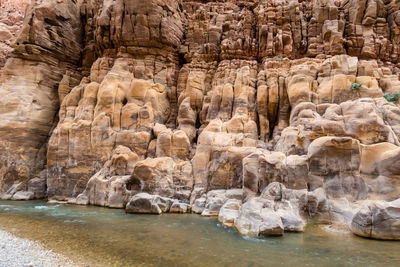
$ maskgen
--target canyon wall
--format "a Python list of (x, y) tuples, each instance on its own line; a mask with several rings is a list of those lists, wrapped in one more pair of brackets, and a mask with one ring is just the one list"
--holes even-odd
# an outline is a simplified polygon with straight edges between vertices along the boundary
[(3, 67), (7, 59), (10, 55), (12, 51), (12, 47), (22, 27), (25, 13), (27, 7), (31, 1), (29, 0), (2, 0), (0, 3), (0, 68)]
[[(356, 233), (362, 235), (361, 222), (352, 220), (362, 203), (396, 200), (400, 195), (400, 115), (399, 102), (400, 2), (385, 0), (254, 0), (250, 1), (128, 0), (51, 0), (34, 2), (27, 10), (21, 32), (14, 45), (14, 50), (0, 74), (1, 109), (0, 114), (0, 192), (2, 198), (20, 199), (47, 198), (85, 204), (124, 208), (131, 212), (194, 212), (209, 216), (221, 214), (221, 220), (246, 234), (280, 234), (281, 230), (302, 230), (298, 223), (288, 223), (287, 215), (316, 216), (322, 221), (337, 222), (353, 225)], [(391, 234), (372, 236), (400, 238), (399, 230), (385, 226)], [(268, 226), (267, 219), (277, 217), (277, 226)]]

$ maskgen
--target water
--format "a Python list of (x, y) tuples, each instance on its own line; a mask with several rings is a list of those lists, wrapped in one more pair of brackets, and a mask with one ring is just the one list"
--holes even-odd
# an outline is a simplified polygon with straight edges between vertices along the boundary
[(297, 234), (285, 233), (284, 237), (266, 238), (245, 238), (232, 229), (223, 227), (215, 218), (209, 218), (188, 214), (138, 215), (126, 214), (123, 210), (111, 209), (89, 206), (75, 206), (63, 204), (50, 204), (38, 201), (21, 202), (11, 201), (0, 201), (0, 228), (11, 232), (18, 236), (38, 241), (54, 251), (65, 255), (83, 266), (364, 266), (400, 266), (400, 242), (377, 241), (360, 238), (348, 234), (330, 233), (315, 225), (308, 225), (305, 233)]

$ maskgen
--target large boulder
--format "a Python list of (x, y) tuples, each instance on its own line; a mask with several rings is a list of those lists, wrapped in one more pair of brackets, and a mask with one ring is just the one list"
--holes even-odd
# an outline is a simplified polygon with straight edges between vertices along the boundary
[(221, 208), (218, 215), (218, 220), (224, 225), (230, 227), (232, 227), (236, 219), (238, 218), (239, 214), (239, 210), (242, 203), (242, 201), (241, 200), (233, 199), (229, 199)]
[(207, 193), (206, 200), (204, 204), (204, 208), (202, 211), (201, 215), (204, 216), (218, 216), (221, 208), (227, 201), (232, 199), (236, 200), (241, 201), (243, 197), (243, 190), (241, 189), (231, 189), (229, 190), (214, 190), (210, 191)]
[[(286, 189), (284, 185), (277, 182), (273, 182), (267, 186), (259, 197), (253, 197), (242, 205), (239, 210), (239, 214), (234, 221), (235, 228), (242, 234), (251, 236), (268, 235), (273, 236), (282, 235), (284, 231), (290, 231), (299, 232), (303, 231), (304, 222), (300, 215), (300, 211), (307, 205), (307, 194), (302, 191)], [(227, 203), (223, 208), (221, 218), (222, 222), (228, 216), (224, 214), (231, 205)], [(230, 210), (234, 210), (234, 206), (230, 208), (228, 215), (236, 216), (235, 212)]]
[(241, 234), (251, 236), (259, 236), (260, 234), (271, 235), (282, 235), (284, 230), (283, 224), (281, 219), (271, 207), (273, 205), (272, 201), (268, 201), (264, 202), (257, 199), (251, 199), (242, 205), (240, 209), (238, 218), (235, 220), (234, 225), (235, 227)]
[(103, 168), (91, 177), (86, 186), (85, 190), (74, 199), (70, 199), (69, 202), (84, 205), (90, 204), (115, 208), (124, 208), (133, 193), (130, 189), (130, 183), (133, 181), (130, 175), (138, 159), (137, 154), (131, 151), (128, 147), (118, 146), (113, 152), (111, 159), (104, 164)]
[(143, 213), (158, 214), (170, 212), (171, 213), (185, 213), (190, 212), (190, 206), (186, 203), (177, 199), (174, 199), (157, 195), (153, 195), (146, 193), (138, 193), (131, 198), (128, 202), (125, 209), (129, 213)]
[(188, 200), (190, 195), (193, 183), (192, 172), (192, 164), (188, 161), (179, 160), (175, 161), (169, 157), (160, 157), (158, 158), (147, 158), (137, 163), (133, 170), (131, 182), (132, 186), (132, 190), (139, 192), (141, 191), (159, 195), (165, 197), (171, 197)]
[(298, 209), (294, 208), (292, 203), (288, 202), (290, 201), (286, 201), (281, 204), (276, 212), (279, 217), (281, 218), (283, 227), (285, 231), (290, 232), (303, 232), (304, 228), (304, 223), (302, 219), (299, 215), (299, 213)]
[(391, 202), (379, 201), (372, 202), (366, 205), (359, 210), (354, 216), (351, 222), (351, 229), (353, 233), (360, 236), (367, 237), (375, 239), (392, 240), (400, 240), (400, 199)]
[(126, 212), (131, 213), (144, 213), (157, 214), (161, 214), (162, 212), (161, 208), (157, 205), (156, 196), (145, 193), (139, 193), (131, 198), (126, 206)]
[(170, 213), (187, 213), (189, 210), (189, 205), (186, 203), (178, 202), (180, 201), (176, 200), (171, 204), (171, 206), (169, 210)]

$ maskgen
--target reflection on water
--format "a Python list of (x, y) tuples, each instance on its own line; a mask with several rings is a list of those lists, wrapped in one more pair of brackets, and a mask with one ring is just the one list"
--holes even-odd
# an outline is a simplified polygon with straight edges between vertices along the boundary
[(60, 204), (49, 204), (37, 201), (22, 202), (8, 201), (0, 201), (0, 228), (10, 231), (18, 236), (36, 240), (45, 244), (48, 248), (65, 255), (77, 262), (92, 266), (290, 266), (400, 266), (400, 242), (376, 241), (335, 233), (331, 234), (321, 230), (318, 226), (309, 225), (304, 234), (287, 234), (282, 238), (253, 238), (243, 237), (232, 229), (223, 227), (216, 219), (187, 214), (141, 215), (125, 214), (123, 210), (110, 209), (88, 206), (76, 206)]

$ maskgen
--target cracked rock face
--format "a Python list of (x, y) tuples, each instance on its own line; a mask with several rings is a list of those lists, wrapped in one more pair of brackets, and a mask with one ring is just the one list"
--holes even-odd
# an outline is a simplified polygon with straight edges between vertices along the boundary
[[(282, 235), (284, 231), (302, 231), (306, 218), (315, 216), (323, 222), (350, 222), (359, 204), (368, 201), (393, 201), (400, 197), (400, 102), (385, 100), (400, 91), (399, 69), (400, 21), (399, 1), (359, 0), (254, 0), (250, 1), (140, 0), (38, 0), (28, 6), (14, 49), (0, 73), (0, 169), (0, 197), (8, 199), (50, 198), (78, 204), (90, 204), (126, 209), (130, 212), (154, 213), (191, 211), (207, 216), (219, 216), (221, 222), (250, 235)], [(23, 1), (6, 1), (3, 5), (19, 12), (24, 5)], [(20, 20), (22, 16), (10, 16), (6, 18)]]
[(400, 222), (399, 224), (400, 216), (400, 203), (399, 199), (391, 202), (387, 202), (381, 201), (382, 202), (371, 203), (365, 206), (358, 211), (353, 218), (351, 224), (351, 229), (356, 235), (378, 239), (393, 240), (400, 240)]

